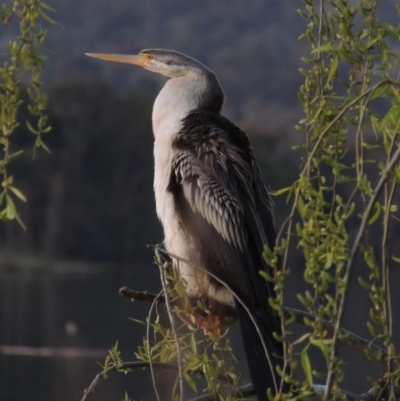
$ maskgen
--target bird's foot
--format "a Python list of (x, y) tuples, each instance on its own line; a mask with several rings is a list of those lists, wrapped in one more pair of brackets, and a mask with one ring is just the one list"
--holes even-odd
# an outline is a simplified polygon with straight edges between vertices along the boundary
[(197, 323), (200, 329), (202, 329), (204, 333), (208, 335), (212, 340), (214, 340), (220, 337), (221, 335), (223, 323), (221, 317), (219, 316), (211, 315), (207, 315), (209, 316), (202, 317), (197, 319)]

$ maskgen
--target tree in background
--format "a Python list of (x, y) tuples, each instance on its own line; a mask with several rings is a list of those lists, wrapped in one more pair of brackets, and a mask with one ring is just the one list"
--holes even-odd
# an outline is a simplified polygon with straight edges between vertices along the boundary
[[(389, 281), (400, 259), (396, 244), (390, 241), (390, 235), (398, 218), (396, 189), (400, 179), (399, 159), (400, 109), (399, 51), (400, 29), (398, 18), (400, 7), (395, 1), (382, 3), (375, 0), (304, 0), (304, 9), (298, 12), (306, 21), (306, 31), (300, 38), (311, 43), (311, 55), (303, 60), (305, 66), (301, 71), (305, 78), (298, 95), (306, 114), (297, 127), (303, 138), (303, 144), (295, 149), (303, 154), (300, 174), (292, 185), (275, 192), (276, 196), (284, 194), (291, 205), (291, 212), (280, 229), (275, 251), (266, 249), (264, 256), (273, 268), (273, 274), (263, 276), (275, 284), (277, 296), (270, 304), (282, 317), (282, 340), (286, 345), (286, 362), (291, 366), (293, 376), (282, 378), (293, 384), (292, 393), (281, 398), (300, 399), (317, 394), (323, 400), (344, 399), (395, 400), (400, 397), (400, 359), (395, 347), (393, 325), (398, 316), (393, 312), (400, 304), (391, 294), (399, 283)], [(156, 399), (164, 399), (165, 394), (158, 392), (154, 369), (178, 370), (173, 391), (173, 399), (187, 399), (183, 394), (190, 386), (195, 393), (202, 391), (207, 394), (194, 396), (193, 400), (233, 400), (252, 393), (251, 386), (244, 386), (237, 371), (230, 343), (223, 332), (204, 338), (197, 327), (182, 329), (175, 318), (171, 318), (171, 326), (162, 323), (159, 314), (154, 321), (151, 316), (155, 302), (162, 300), (166, 303), (168, 312), (186, 313), (189, 317), (200, 310), (209, 313), (201, 303), (194, 304), (184, 297), (183, 283), (167, 270), (170, 288), (157, 295), (138, 293), (123, 289), (122, 294), (134, 299), (152, 301), (145, 338), (136, 355), (140, 361), (123, 363), (117, 345), (111, 349), (103, 370), (85, 392), (84, 400), (92, 394), (100, 380), (115, 370), (125, 373), (137, 367), (149, 367), (152, 375)], [(358, 284), (351, 290), (367, 292), (370, 301), (367, 325), (371, 336), (366, 341), (343, 329), (343, 318), (348, 304), (351, 276), (355, 272), (359, 273)], [(343, 391), (343, 383), (351, 384), (358, 372), (356, 365), (346, 372), (344, 355), (338, 352), (341, 346), (350, 346), (381, 367), (381, 375), (371, 379), (372, 389), (361, 396)], [(290, 260), (304, 259), (304, 282), (296, 294), (306, 313), (285, 308), (285, 289), (291, 277)], [(395, 25), (378, 20), (381, 6), (393, 7), (393, 15), (397, 15)], [(165, 253), (156, 247), (157, 259), (164, 285)], [(294, 322), (303, 324), (308, 330), (300, 336), (291, 336)], [(311, 356), (316, 350), (323, 362), (317, 365)], [(227, 311), (226, 320), (234, 319), (234, 311)], [(201, 374), (206, 383), (197, 381), (194, 374)], [(177, 359), (178, 365), (170, 364)]]
[(0, 12), (0, 19), (3, 23), (4, 28), (12, 24), (17, 24), (19, 28), (19, 34), (15, 38), (11, 38), (8, 44), (8, 53), (0, 71), (0, 143), (3, 149), (3, 155), (0, 161), (0, 173), (3, 177), (2, 182), (2, 190), (0, 194), (0, 220), (7, 221), (15, 219), (25, 228), (14, 202), (15, 198), (26, 201), (24, 194), (13, 184), (14, 178), (9, 172), (9, 165), (12, 160), (20, 156), (24, 150), (15, 147), (11, 138), (19, 124), (18, 114), (22, 104), (21, 86), (26, 85), (29, 98), (28, 108), (31, 118), (25, 122), (30, 132), (35, 135), (34, 150), (41, 148), (49, 151), (43, 140), (43, 134), (49, 132), (51, 128), (48, 123), (48, 118), (46, 114), (47, 98), (42, 89), (41, 75), (44, 69), (45, 56), (43, 54), (43, 45), (48, 31), (42, 27), (42, 22), (54, 23), (47, 13), (54, 10), (41, 0), (16, 0), (14, 1), (5, 1)]

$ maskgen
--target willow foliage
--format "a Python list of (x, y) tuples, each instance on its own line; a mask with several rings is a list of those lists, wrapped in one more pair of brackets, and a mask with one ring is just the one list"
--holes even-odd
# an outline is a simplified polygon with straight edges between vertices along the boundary
[(3, 24), (2, 28), (5, 33), (10, 24), (18, 26), (18, 34), (8, 42), (8, 52), (0, 69), (0, 144), (3, 150), (0, 162), (0, 173), (2, 177), (2, 190), (0, 194), (0, 220), (6, 221), (15, 219), (24, 227), (15, 204), (15, 199), (26, 201), (25, 197), (21, 191), (13, 185), (14, 177), (8, 174), (8, 166), (13, 160), (22, 154), (22, 150), (15, 148), (12, 141), (12, 136), (19, 124), (18, 117), (18, 112), (22, 104), (21, 85), (26, 86), (29, 97), (28, 109), (32, 117), (32, 121), (25, 121), (29, 130), (35, 137), (34, 142), (34, 150), (41, 147), (48, 150), (43, 140), (43, 134), (49, 132), (51, 128), (48, 124), (48, 119), (46, 113), (47, 97), (43, 92), (41, 77), (45, 64), (45, 58), (43, 54), (43, 45), (48, 31), (40, 25), (45, 22), (50, 23), (55, 23), (47, 14), (54, 10), (41, 0), (15, 0), (4, 2), (0, 11), (0, 19)]
[[(371, 344), (381, 344), (383, 348), (381, 358), (372, 355), (368, 346), (364, 351), (366, 358), (372, 358), (382, 365), (383, 376), (379, 385), (385, 387), (385, 398), (396, 399), (396, 388), (400, 383), (400, 361), (393, 344), (393, 314), (389, 281), (390, 271), (397, 262), (395, 243), (390, 243), (388, 233), (398, 210), (394, 200), (400, 177), (399, 161), (400, 153), (399, 140), (400, 108), (399, 53), (400, 25), (395, 26), (379, 20), (379, 7), (392, 7), (398, 21), (400, 6), (393, 2), (332, 0), (322, 1), (304, 0), (305, 9), (298, 11), (308, 25), (300, 39), (309, 41), (311, 45), (311, 56), (303, 59), (304, 84), (300, 87), (299, 98), (304, 107), (305, 116), (296, 127), (305, 138), (304, 144), (297, 148), (304, 154), (300, 177), (288, 190), (292, 204), (292, 212), (280, 231), (278, 251), (282, 254), (284, 273), (278, 272), (277, 277), (286, 276), (288, 252), (292, 252), (290, 241), (299, 248), (305, 260), (304, 277), (309, 290), (297, 296), (306, 309), (315, 316), (315, 320), (307, 322), (311, 332), (303, 339), (302, 362), (308, 359), (307, 353), (310, 347), (317, 347), (325, 358), (327, 371), (317, 372), (308, 362), (302, 365), (309, 385), (318, 377), (326, 383), (324, 399), (344, 397), (337, 392), (343, 381), (343, 360), (338, 354), (338, 346), (346, 335), (342, 329), (350, 278), (356, 263), (368, 272), (369, 280), (359, 279), (362, 288), (368, 292), (370, 299), (370, 318), (367, 323), (371, 336)], [(281, 309), (283, 305), (283, 293), (278, 299)], [(332, 324), (332, 330), (327, 330), (325, 322)]]

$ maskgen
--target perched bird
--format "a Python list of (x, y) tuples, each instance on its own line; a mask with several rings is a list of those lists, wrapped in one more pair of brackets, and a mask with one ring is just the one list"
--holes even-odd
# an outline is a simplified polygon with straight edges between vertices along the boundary
[[(264, 244), (272, 248), (276, 245), (271, 202), (249, 140), (244, 132), (220, 114), (224, 100), (224, 93), (214, 72), (198, 61), (176, 51), (157, 49), (148, 49), (134, 55), (102, 54), (86, 54), (100, 59), (137, 65), (170, 78), (166, 83), (155, 100), (152, 117), (154, 136), (154, 154), (155, 168), (154, 187), (157, 213), (164, 229), (166, 250), (187, 260), (191, 263), (176, 263), (181, 275), (186, 280), (188, 296), (194, 298), (204, 296), (204, 290), (211, 305), (235, 303), (239, 320), (250, 374), (259, 401), (267, 400), (267, 388), (277, 393), (280, 381), (275, 368), (283, 365), (282, 344), (273, 337), (273, 332), (280, 332), (280, 320), (271, 310), (268, 299), (274, 296), (273, 290), (259, 272), (269, 270), (262, 256)], [(207, 275), (204, 271), (216, 276), (219, 280)], [(268, 359), (263, 344), (263, 340), (268, 352)], [(259, 326), (260, 334), (256, 328), (254, 322)], [(232, 295), (232, 291), (242, 302)], [(227, 283), (228, 289), (221, 283)]]

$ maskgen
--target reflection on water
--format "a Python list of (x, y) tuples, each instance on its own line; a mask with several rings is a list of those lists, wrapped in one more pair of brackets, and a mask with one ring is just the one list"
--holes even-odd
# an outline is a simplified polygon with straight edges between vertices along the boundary
[[(129, 320), (130, 316), (144, 320), (149, 306), (118, 298), (117, 291), (121, 286), (126, 285), (139, 289), (152, 289), (148, 281), (136, 277), (111, 274), (59, 275), (54, 274), (46, 275), (11, 274), (0, 276), (0, 308), (1, 314), (0, 337), (0, 401), (44, 400), (71, 401), (81, 399), (83, 390), (88, 386), (100, 369), (96, 362), (103, 362), (108, 349), (118, 340), (125, 360), (134, 360), (133, 353), (141, 342), (144, 334), (145, 327)], [(108, 379), (93, 397), (94, 400), (122, 400), (125, 389), (133, 399), (139, 399), (150, 391), (151, 384), (148, 373), (139, 371), (129, 375), (116, 374)]]

